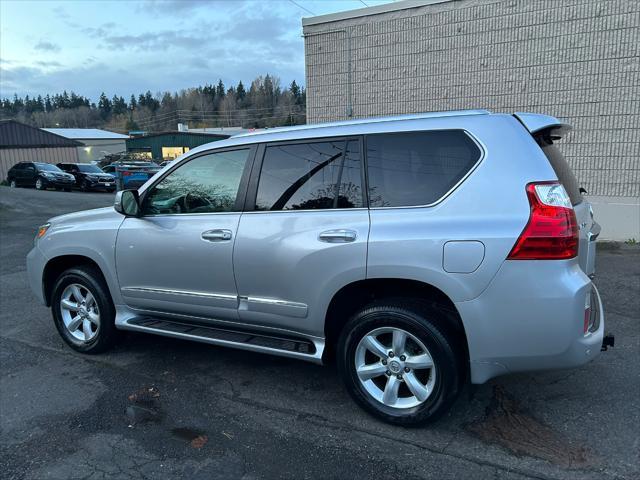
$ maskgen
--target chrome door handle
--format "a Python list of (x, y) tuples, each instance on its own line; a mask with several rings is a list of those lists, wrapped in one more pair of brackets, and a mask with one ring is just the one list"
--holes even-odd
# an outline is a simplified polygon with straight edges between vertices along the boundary
[(222, 229), (216, 229), (212, 230), (209, 230), (202, 233), (201, 238), (204, 240), (214, 242), (226, 241), (231, 240), (232, 236), (232, 232), (230, 230)]
[(352, 230), (344, 229), (337, 229), (335, 230), (331, 230), (325, 231), (319, 234), (319, 240), (324, 242), (331, 243), (347, 243), (354, 242), (357, 238), (357, 232)]

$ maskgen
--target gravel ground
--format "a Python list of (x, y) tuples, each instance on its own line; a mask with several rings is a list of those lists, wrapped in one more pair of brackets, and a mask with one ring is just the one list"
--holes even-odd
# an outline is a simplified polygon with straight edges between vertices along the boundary
[(635, 479), (640, 477), (640, 325), (640, 247), (606, 244), (599, 250), (597, 283), (605, 303), (607, 330), (616, 334), (616, 346), (581, 369), (503, 376), (462, 395), (450, 413), (429, 428), (404, 429), (383, 424), (359, 410), (343, 390), (333, 369), (285, 359), (151, 336), (128, 334), (115, 350), (99, 356), (81, 356), (66, 347), (55, 332), (48, 309), (36, 303), (27, 285), (25, 261), (36, 227), (53, 215), (111, 204), (114, 195), (71, 193), (0, 188), (0, 461), (3, 478), (65, 479), (70, 478), (247, 478), (437, 478)]

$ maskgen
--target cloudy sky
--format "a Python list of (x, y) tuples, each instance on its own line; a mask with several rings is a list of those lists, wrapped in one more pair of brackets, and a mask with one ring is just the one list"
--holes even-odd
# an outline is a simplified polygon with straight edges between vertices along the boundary
[(118, 94), (128, 98), (131, 93), (169, 91), (215, 82), (220, 78), (228, 85), (238, 81), (249, 82), (258, 75), (268, 73), (279, 76), (284, 85), (294, 79), (304, 85), (304, 62), (301, 18), (311, 16), (382, 4), (392, 0), (177, 0), (109, 1), (91, 0), (41, 1), (0, 0), (0, 97), (54, 93), (72, 90), (95, 100), (102, 90), (109, 95)]

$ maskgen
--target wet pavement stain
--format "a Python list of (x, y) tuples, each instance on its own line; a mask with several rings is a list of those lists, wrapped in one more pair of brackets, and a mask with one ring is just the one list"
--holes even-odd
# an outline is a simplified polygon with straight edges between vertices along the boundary
[(592, 451), (583, 446), (575, 444), (523, 410), (518, 401), (499, 386), (495, 386), (493, 395), (484, 417), (467, 425), (465, 429), (485, 442), (499, 445), (518, 455), (525, 455), (542, 459), (564, 467), (575, 468), (581, 468), (594, 465), (595, 456)]
[(177, 438), (188, 442), (193, 448), (200, 449), (206, 444), (208, 440), (208, 436), (203, 432), (199, 430), (185, 427), (172, 428), (171, 432), (173, 436)]
[(157, 423), (162, 421), (163, 416), (159, 401), (160, 393), (156, 387), (152, 386), (149, 387), (145, 386), (127, 397), (131, 404), (127, 406), (125, 413), (130, 426), (148, 422)]

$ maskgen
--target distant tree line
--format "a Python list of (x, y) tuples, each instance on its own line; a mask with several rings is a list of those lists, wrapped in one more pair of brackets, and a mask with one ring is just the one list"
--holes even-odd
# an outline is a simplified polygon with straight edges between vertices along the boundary
[(61, 94), (4, 98), (0, 102), (0, 118), (12, 118), (37, 127), (84, 128), (104, 128), (125, 133), (134, 130), (155, 131), (176, 130), (178, 123), (188, 124), (191, 128), (240, 126), (246, 128), (262, 128), (306, 123), (306, 91), (294, 81), (283, 89), (278, 78), (267, 74), (254, 79), (247, 89), (241, 80), (237, 85), (227, 88), (220, 79), (217, 84), (209, 84), (176, 92), (164, 92), (153, 94), (149, 91), (137, 95), (131, 95), (128, 101), (122, 96), (114, 95), (110, 98), (103, 92), (96, 103), (87, 97), (65, 91)]

